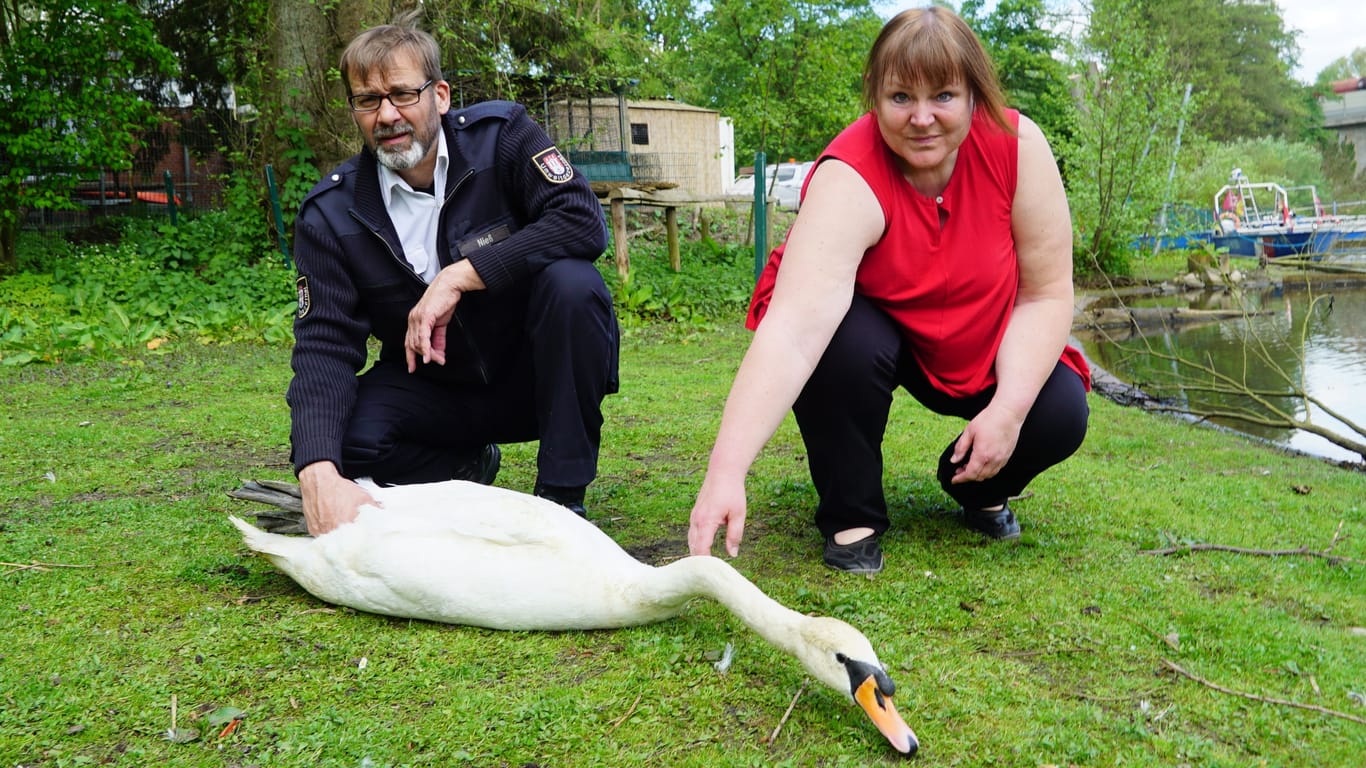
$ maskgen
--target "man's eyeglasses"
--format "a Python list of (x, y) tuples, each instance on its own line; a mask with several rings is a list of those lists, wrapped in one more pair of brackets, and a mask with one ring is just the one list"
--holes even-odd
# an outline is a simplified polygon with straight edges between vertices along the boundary
[(348, 102), (352, 111), (356, 113), (366, 113), (378, 110), (384, 100), (388, 99), (393, 106), (397, 108), (412, 106), (420, 102), (422, 92), (433, 84), (434, 80), (430, 79), (416, 89), (405, 89), (395, 90), (385, 94), (356, 94), (349, 97)]

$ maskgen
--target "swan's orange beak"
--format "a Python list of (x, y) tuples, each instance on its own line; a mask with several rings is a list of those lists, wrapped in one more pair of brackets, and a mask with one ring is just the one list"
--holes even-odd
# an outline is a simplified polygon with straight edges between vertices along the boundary
[[(906, 723), (893, 704), (890, 680), (881, 669), (869, 674), (853, 691), (853, 697), (895, 749), (907, 757), (914, 756), (919, 747), (918, 739), (912, 730)], [(887, 685), (880, 684), (880, 679), (886, 680)]]

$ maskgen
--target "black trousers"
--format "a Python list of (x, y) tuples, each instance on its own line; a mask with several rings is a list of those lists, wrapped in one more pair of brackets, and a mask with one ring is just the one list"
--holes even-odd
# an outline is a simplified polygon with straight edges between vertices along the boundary
[[(985, 409), (995, 391), (994, 387), (970, 398), (953, 398), (931, 387), (892, 318), (858, 294), (793, 408), (807, 452), (812, 481), (820, 499), (814, 520), (823, 537), (853, 527), (870, 527), (880, 534), (890, 527), (882, 484), (884, 469), (882, 446), (894, 390), (900, 385), (933, 412), (969, 420)], [(1082, 380), (1074, 371), (1059, 363), (1039, 394), (1022, 427), (1014, 453), (998, 474), (984, 481), (952, 485), (952, 441), (940, 455), (937, 476), (944, 491), (967, 510), (993, 507), (1020, 493), (1034, 477), (1073, 454), (1085, 436), (1089, 412)]]
[(520, 350), (506, 351), (516, 360), (490, 384), (452, 384), (407, 373), (404, 361), (378, 362), (359, 377), (358, 399), (343, 442), (343, 473), (349, 477), (370, 477), (381, 483), (417, 483), (451, 479), (455, 468), (473, 459), (486, 444), (538, 441), (537, 480), (551, 486), (584, 487), (595, 478), (603, 418), (600, 404), (618, 385), (619, 332), (609, 291), (593, 263), (568, 259), (552, 263), (533, 278)]

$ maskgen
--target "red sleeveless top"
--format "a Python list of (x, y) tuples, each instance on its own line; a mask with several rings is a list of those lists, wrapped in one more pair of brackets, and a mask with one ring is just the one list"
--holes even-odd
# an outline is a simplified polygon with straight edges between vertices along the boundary
[[(950, 181), (939, 197), (924, 196), (907, 183), (880, 133), (874, 113), (867, 114), (836, 137), (818, 159), (836, 158), (853, 167), (869, 185), (880, 203), (887, 226), (880, 241), (867, 250), (856, 273), (855, 291), (885, 311), (900, 325), (912, 354), (935, 388), (953, 397), (973, 396), (996, 383), (994, 362), (1018, 293), (1019, 268), (1011, 228), (1011, 213), (1017, 178), (1018, 138), (1002, 130), (979, 110), (959, 151)], [(775, 248), (756, 285), (745, 325), (753, 331), (767, 311), (785, 245)], [(1080, 352), (1068, 345), (1060, 359), (1090, 387), (1089, 367)], [(1018, 111), (1006, 110), (1012, 126), (1018, 126)], [(940, 210), (946, 214), (942, 228)]]

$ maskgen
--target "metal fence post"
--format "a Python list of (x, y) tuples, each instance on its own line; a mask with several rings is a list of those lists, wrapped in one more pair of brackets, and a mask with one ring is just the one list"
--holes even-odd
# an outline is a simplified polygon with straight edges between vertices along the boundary
[(754, 213), (755, 229), (754, 262), (754, 275), (757, 282), (766, 262), (767, 256), (767, 210), (765, 173), (766, 169), (766, 155), (762, 150), (755, 154), (755, 163), (753, 176), (754, 184)]
[(164, 171), (164, 180), (166, 192), (166, 202), (169, 211), (171, 226), (177, 226), (177, 208), (173, 178), (170, 170)]
[(279, 248), (284, 258), (286, 266), (293, 269), (292, 261), (287, 243), (279, 194), (271, 164), (266, 164), (265, 173)]

